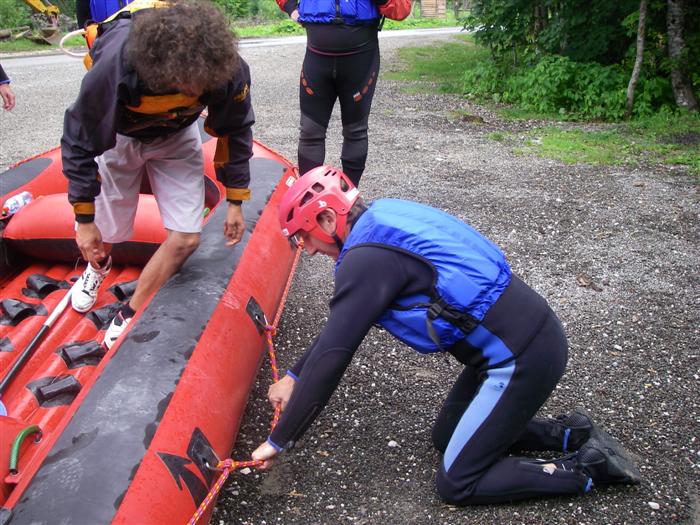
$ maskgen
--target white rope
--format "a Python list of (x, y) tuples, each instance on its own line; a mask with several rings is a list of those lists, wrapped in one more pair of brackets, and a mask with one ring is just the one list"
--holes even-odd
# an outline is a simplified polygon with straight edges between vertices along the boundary
[(64, 35), (61, 39), (59, 43), (59, 48), (66, 54), (72, 57), (79, 58), (83, 58), (88, 52), (78, 53), (74, 52), (64, 47), (64, 43), (70, 38), (77, 36), (82, 36), (86, 33), (84, 29), (80, 29), (68, 33)]

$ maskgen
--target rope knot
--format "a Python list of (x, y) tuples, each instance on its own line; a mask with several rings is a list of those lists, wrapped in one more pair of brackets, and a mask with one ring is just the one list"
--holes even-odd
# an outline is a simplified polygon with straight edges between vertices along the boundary
[(235, 462), (231, 459), (229, 458), (219, 462), (218, 466), (216, 467), (223, 470), (226, 469), (231, 470), (233, 467)]

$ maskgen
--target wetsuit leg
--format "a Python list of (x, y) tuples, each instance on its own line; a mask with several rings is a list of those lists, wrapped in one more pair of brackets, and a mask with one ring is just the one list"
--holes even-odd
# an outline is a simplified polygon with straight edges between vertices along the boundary
[(349, 177), (355, 185), (358, 185), (365, 167), (368, 149), (368, 121), (380, 66), (380, 55), (378, 46), (366, 51), (338, 58), (338, 75), (336, 81), (336, 87), (340, 104), (343, 129), (343, 143), (341, 155), (343, 170)]
[(90, 0), (76, 0), (75, 8), (77, 24), (79, 29), (83, 29), (87, 21), (91, 19), (90, 6)]
[(304, 174), (311, 169), (324, 164), (326, 132), (337, 96), (335, 89), (334, 78), (337, 72), (336, 57), (317, 54), (307, 49), (302, 68), (300, 79), (300, 109), (301, 113), (299, 142), (298, 147), (298, 161), (300, 173)]
[(449, 503), (462, 505), (503, 502), (541, 496), (582, 493), (590, 487), (589, 478), (573, 468), (572, 460), (562, 460), (557, 463), (560, 468), (550, 468), (541, 462), (525, 458), (505, 457), (509, 448), (524, 431), (528, 423), (548, 397), (563, 373), (567, 358), (567, 345), (560, 323), (551, 312), (540, 330), (522, 353), (506, 364), (483, 370), (477, 390), (457, 424), (446, 448), (437, 476), (437, 488), (442, 498)]
[[(566, 415), (555, 419), (535, 417), (527, 424), (525, 429), (514, 444), (508, 449), (511, 453), (519, 451), (559, 451), (565, 453), (578, 450), (590, 435), (591, 426), (575, 426), (567, 423)], [(479, 377), (477, 369), (466, 366), (458, 378), (447, 397), (433, 427), (432, 437), (435, 448), (443, 454), (448, 443), (461, 417), (477, 391), (479, 384)]]
[(476, 393), (480, 383), (479, 371), (475, 368), (469, 366), (465, 366), (449, 393), (436, 420), (432, 430), (432, 437), (434, 446), (439, 452), (444, 453), (450, 439), (467, 407)]

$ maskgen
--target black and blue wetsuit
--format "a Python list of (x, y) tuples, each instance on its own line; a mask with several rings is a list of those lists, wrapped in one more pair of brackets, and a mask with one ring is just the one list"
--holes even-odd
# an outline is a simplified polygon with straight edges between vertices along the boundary
[[(305, 17), (303, 8), (297, 0), (277, 1), (288, 15), (298, 8), (300, 15), (299, 22), (305, 27), (307, 35), (307, 48), (300, 76), (300, 134), (298, 148), (298, 163), (301, 174), (325, 163), (326, 132), (336, 100), (340, 103), (343, 140), (341, 158), (343, 170), (357, 186), (365, 167), (368, 149), (368, 123), (371, 106), (380, 66), (380, 56), (378, 40), (379, 15), (374, 6), (374, 18), (358, 21), (339, 19), (332, 22), (311, 21), (326, 19), (322, 17)], [(369, 4), (380, 4), (384, 1), (373, 1)]]
[[(534, 460), (506, 455), (513, 449), (574, 451), (581, 443), (566, 443), (568, 434), (558, 422), (534, 417), (563, 374), (567, 359), (567, 342), (559, 321), (544, 299), (513, 275), (508, 285), (486, 312), (476, 328), (465, 338), (445, 350), (466, 366), (448, 396), (433, 428), (433, 442), (443, 456), (437, 478), (438, 492), (447, 502), (458, 504), (501, 502), (546, 495), (583, 493), (590, 487), (590, 478), (574, 468), (574, 460), (557, 461), (558, 468), (553, 471)], [(289, 372), (296, 380), (294, 392), (279, 422), (268, 441), (278, 449), (287, 448), (299, 439), (327, 403), (358, 347), (372, 326), (403, 298), (431, 294), (435, 280), (434, 269), (426, 260), (391, 246), (374, 243), (356, 245), (346, 252), (337, 268), (334, 294), (331, 300), (328, 321), (320, 334)]]

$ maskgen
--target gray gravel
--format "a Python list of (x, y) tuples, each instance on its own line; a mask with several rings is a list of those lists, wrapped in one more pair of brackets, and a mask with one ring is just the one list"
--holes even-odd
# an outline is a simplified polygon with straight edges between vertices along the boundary
[[(233, 473), (223, 492), (211, 523), (236, 524), (462, 524), (524, 523), (615, 524), (700, 523), (700, 387), (698, 187), (691, 176), (672, 169), (634, 169), (569, 165), (514, 153), (518, 133), (530, 125), (503, 123), (494, 113), (451, 95), (408, 93), (406, 83), (386, 81), (381, 75), (370, 124), (370, 152), (362, 189), (368, 199), (386, 196), (412, 199), (439, 207), (464, 219), (503, 247), (515, 272), (550, 301), (565, 325), (571, 345), (568, 371), (541, 414), (554, 415), (576, 406), (586, 406), (600, 423), (637, 455), (644, 479), (640, 487), (596, 489), (587, 496), (462, 509), (442, 504), (432, 486), (438, 459), (431, 447), (430, 430), (438, 409), (460, 368), (456, 362), (437, 356), (419, 356), (380, 330), (370, 332), (328, 407), (294, 449), (270, 473)], [(19, 103), (13, 114), (0, 114), (0, 168), (59, 143), (62, 109), (74, 98), (81, 73), (79, 63), (57, 76), (50, 67), (21, 70), (18, 60), (1, 60), (14, 79)], [(298, 118), (297, 84), (304, 46), (242, 50), (252, 67), (257, 118), (256, 138), (295, 160)], [(292, 364), (324, 322), (332, 286), (332, 263), (328, 258), (302, 258), (276, 340), (282, 370)], [(265, 362), (247, 408), (234, 457), (243, 460), (267, 434), (271, 411), (264, 395), (271, 380)], [(396, 47), (450, 39), (433, 36), (419, 39), (394, 38), (382, 41), (382, 72), (398, 68)], [(329, 130), (328, 161), (339, 165), (341, 129), (337, 113)], [(502, 144), (487, 138), (491, 131), (514, 131), (516, 140)], [(482, 117), (483, 123), (464, 122), (455, 110)]]

